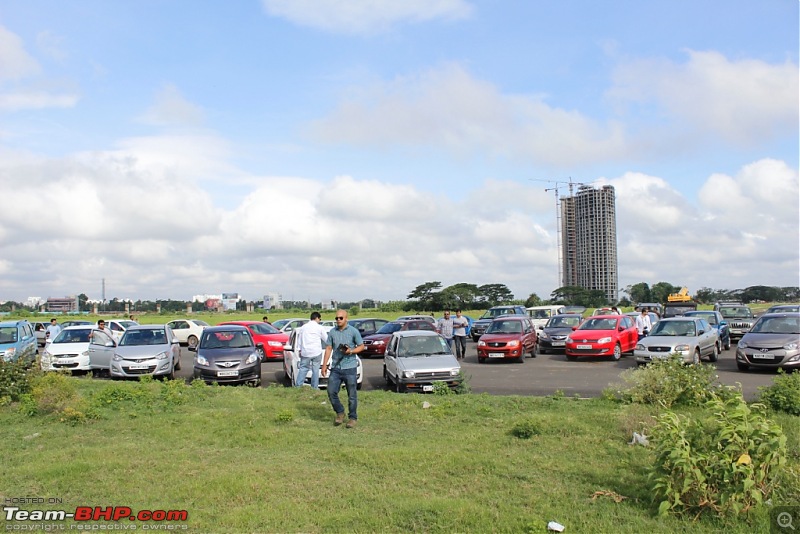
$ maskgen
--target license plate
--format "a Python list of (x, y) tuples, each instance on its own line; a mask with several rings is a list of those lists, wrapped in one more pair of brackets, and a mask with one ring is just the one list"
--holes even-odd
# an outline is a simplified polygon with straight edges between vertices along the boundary
[(502, 353), (498, 353), (494, 352), (496, 353), (489, 353), (488, 356), (490, 358), (504, 358), (506, 354)]
[(128, 367), (131, 370), (144, 370), (148, 369), (149, 366), (145, 365), (132, 365)]
[(433, 390), (433, 385), (423, 385), (422, 387), (422, 391), (425, 392), (432, 392)]
[(552, 344), (552, 346), (565, 346), (565, 342), (563, 341), (553, 341)]
[(71, 363), (71, 359), (67, 358), (60, 358), (55, 361), (56, 364), (67, 364)]
[(223, 377), (238, 376), (238, 370), (229, 370), (225, 371), (218, 371), (217, 375), (219, 376), (217, 377)]
[(769, 354), (754, 353), (751, 356), (752, 359), (773, 359), (773, 355)]
[(577, 345), (576, 349), (583, 350), (592, 349), (592, 345)]

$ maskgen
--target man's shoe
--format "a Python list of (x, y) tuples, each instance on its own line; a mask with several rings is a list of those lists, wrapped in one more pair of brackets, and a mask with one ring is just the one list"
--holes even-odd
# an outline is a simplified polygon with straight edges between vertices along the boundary
[(357, 420), (353, 419), (349, 419), (346, 425), (346, 428), (353, 428), (356, 426), (357, 422)]
[(345, 415), (343, 411), (342, 413), (337, 413), (334, 423), (335, 427), (341, 425), (344, 421), (344, 419)]

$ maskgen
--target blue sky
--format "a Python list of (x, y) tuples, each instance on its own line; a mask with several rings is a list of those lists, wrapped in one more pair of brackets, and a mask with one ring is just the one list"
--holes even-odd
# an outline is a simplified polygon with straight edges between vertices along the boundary
[(732, 289), (756, 285), (800, 285), (800, 196), (798, 185), (798, 4), (795, 0), (559, 2), (456, 0), (243, 0), (224, 2), (93, 0), (77, 1), (0, 1), (0, 179), (5, 203), (0, 218), (0, 301), (84, 293), (97, 299), (105, 277), (107, 298), (187, 298), (200, 293), (238, 292), (250, 300), (275, 291), (292, 300), (402, 299), (421, 282), (506, 283), (518, 299), (533, 293), (546, 297), (559, 286), (555, 194), (544, 189), (569, 182), (616, 186), (621, 287), (640, 282)]

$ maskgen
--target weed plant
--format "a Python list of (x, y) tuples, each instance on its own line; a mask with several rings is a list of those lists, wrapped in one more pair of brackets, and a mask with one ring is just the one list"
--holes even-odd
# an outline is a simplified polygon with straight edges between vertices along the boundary
[(772, 386), (760, 387), (760, 401), (769, 406), (772, 410), (784, 412), (796, 416), (800, 416), (800, 372), (786, 373), (780, 368)]

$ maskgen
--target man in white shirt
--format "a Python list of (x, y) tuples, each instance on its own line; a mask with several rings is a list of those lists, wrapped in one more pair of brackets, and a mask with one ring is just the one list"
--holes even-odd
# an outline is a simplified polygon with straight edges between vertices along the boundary
[(311, 313), (309, 322), (299, 328), (296, 335), (296, 344), (300, 357), (298, 365), (298, 370), (294, 386), (299, 388), (303, 385), (309, 369), (312, 371), (311, 388), (318, 389), (319, 385), (320, 365), (322, 361), (323, 352), (323, 348), (327, 340), (327, 329), (321, 325), (321, 314), (315, 311)]
[(51, 341), (60, 333), (62, 329), (60, 325), (58, 325), (56, 319), (52, 318), (49, 325), (46, 330), (46, 339)]
[(635, 325), (637, 329), (639, 335), (639, 339), (645, 337), (649, 332), (652, 327), (652, 325), (647, 308), (643, 308), (640, 315), (636, 317), (635, 321)]

